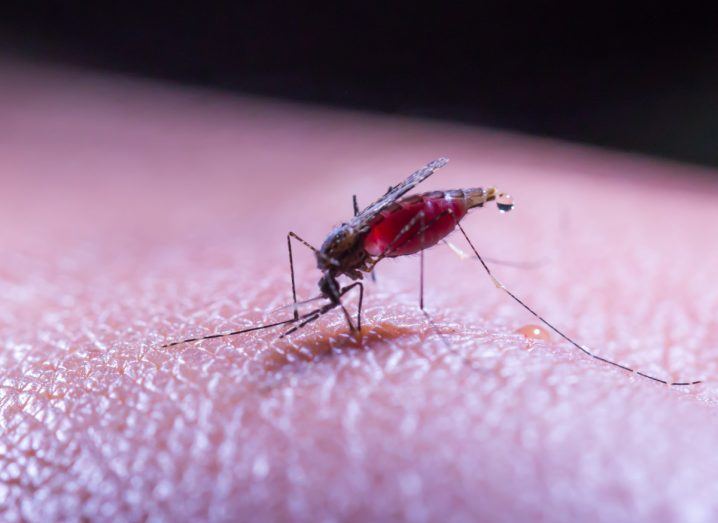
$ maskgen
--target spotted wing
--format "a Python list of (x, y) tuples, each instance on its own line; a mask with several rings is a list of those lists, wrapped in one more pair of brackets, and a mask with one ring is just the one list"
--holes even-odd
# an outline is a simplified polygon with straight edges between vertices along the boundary
[(433, 174), (435, 170), (444, 166), (448, 163), (449, 159), (442, 157), (431, 162), (422, 168), (410, 175), (406, 180), (399, 184), (390, 188), (382, 197), (368, 206), (353, 218), (349, 223), (353, 228), (360, 230), (364, 229), (373, 218), (386, 208), (427, 178)]

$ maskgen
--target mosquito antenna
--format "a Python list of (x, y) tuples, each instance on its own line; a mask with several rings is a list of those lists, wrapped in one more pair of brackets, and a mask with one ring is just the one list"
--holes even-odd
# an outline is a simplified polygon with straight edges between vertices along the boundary
[(583, 353), (591, 357), (603, 362), (619, 368), (625, 371), (636, 374), (648, 379), (671, 386), (687, 386), (702, 383), (702, 380), (679, 382), (670, 382), (653, 376), (631, 368), (622, 364), (610, 360), (593, 353), (583, 346), (580, 345), (546, 320), (520, 299), (508, 289), (493, 275), (464, 230), (457, 221), (456, 224), (469, 245), (496, 287), (504, 291), (514, 300), (544, 324)]
[(292, 319), (274, 323), (260, 326), (243, 329), (224, 333), (220, 333), (199, 337), (185, 339), (161, 345), (161, 348), (165, 348), (187, 343), (204, 340), (232, 336), (240, 334), (274, 327), (297, 322), (299, 319)]

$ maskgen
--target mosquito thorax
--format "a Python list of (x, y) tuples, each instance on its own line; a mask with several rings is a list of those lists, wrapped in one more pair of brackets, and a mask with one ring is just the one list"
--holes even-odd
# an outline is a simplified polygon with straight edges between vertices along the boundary
[(366, 256), (362, 246), (362, 235), (347, 223), (344, 223), (331, 231), (322, 245), (317, 254), (317, 267), (324, 272), (330, 272), (334, 274), (339, 274), (346, 273), (362, 265)]

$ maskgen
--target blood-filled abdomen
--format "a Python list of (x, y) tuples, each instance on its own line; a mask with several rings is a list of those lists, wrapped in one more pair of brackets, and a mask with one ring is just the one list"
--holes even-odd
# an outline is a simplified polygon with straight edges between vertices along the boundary
[(369, 255), (378, 256), (385, 252), (387, 257), (396, 257), (416, 253), (434, 245), (454, 230), (456, 223), (467, 213), (467, 203), (462, 191), (451, 191), (447, 192), (434, 192), (411, 196), (395, 203), (383, 211), (374, 219), (364, 240), (364, 248)]

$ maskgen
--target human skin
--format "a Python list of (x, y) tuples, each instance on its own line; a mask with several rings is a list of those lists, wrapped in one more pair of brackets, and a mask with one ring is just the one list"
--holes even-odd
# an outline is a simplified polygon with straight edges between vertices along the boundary
[[(718, 517), (716, 377), (718, 352), (715, 227), (718, 216), (718, 181), (712, 172), (630, 156), (450, 124), (321, 109), (8, 62), (0, 68), (0, 296), (0, 519), (9, 520), (383, 521), (714, 521)], [(515, 197), (516, 211), (502, 216), (493, 206), (471, 211), (462, 224), (485, 257), (529, 263), (528, 268), (492, 265), (503, 283), (556, 325), (599, 354), (665, 378), (708, 380), (694, 387), (667, 387), (590, 359), (552, 333), (548, 342), (528, 340), (516, 330), (538, 321), (496, 289), (476, 261), (462, 260), (442, 244), (426, 253), (426, 301), (435, 329), (418, 310), (418, 257), (381, 261), (375, 285), (367, 281), (363, 336), (353, 339), (337, 310), (281, 341), (278, 329), (161, 349), (166, 341), (262, 324), (290, 316), (281, 306), (291, 301), (286, 244), (289, 229), (318, 246), (333, 226), (352, 216), (351, 195), (366, 205), (419, 166), (440, 155), (452, 159), (419, 190), (495, 185)], [(309, 250), (294, 246), (299, 298), (314, 297), (319, 274)], [(456, 232), (450, 241), (468, 251)]]

